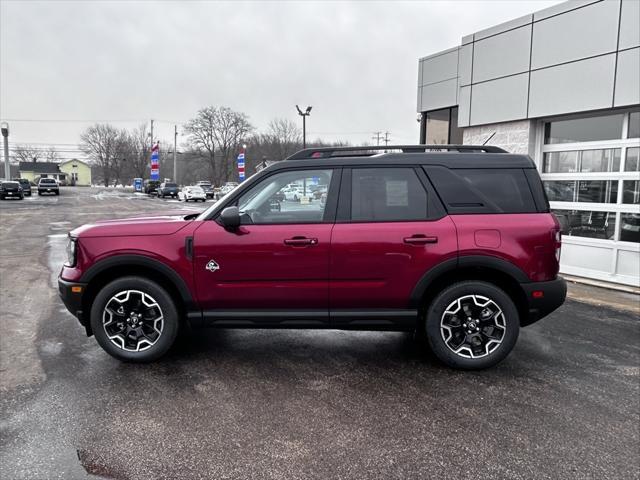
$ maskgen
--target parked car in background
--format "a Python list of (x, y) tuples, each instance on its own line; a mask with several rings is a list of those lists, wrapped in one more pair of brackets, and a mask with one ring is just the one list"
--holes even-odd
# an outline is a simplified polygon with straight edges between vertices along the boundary
[(303, 195), (302, 189), (296, 186), (294, 187), (289, 186), (282, 190), (282, 194), (284, 195), (284, 199), (288, 201), (300, 201), (300, 199)]
[(59, 195), (59, 186), (56, 180), (51, 178), (40, 178), (37, 187), (38, 195), (48, 194), (52, 194)]
[(178, 195), (179, 200), (187, 202), (190, 201), (200, 201), (205, 202), (207, 197), (205, 191), (199, 186), (188, 186), (182, 188)]
[[(419, 145), (408, 147), (367, 147), (371, 155), (362, 155), (363, 147), (307, 149), (262, 170), (202, 213), (99, 222), (80, 227), (69, 234), (68, 258), (57, 281), (63, 302), (107, 353), (123, 361), (155, 361), (169, 350), (181, 328), (188, 326), (278, 328), (315, 328), (410, 331), (418, 333), (438, 359), (452, 367), (472, 370), (490, 367), (504, 359), (515, 346), (520, 329), (545, 317), (564, 302), (567, 284), (558, 276), (561, 242), (560, 225), (550, 209), (534, 162), (528, 156), (511, 154), (495, 146)], [(292, 184), (315, 179), (329, 186), (326, 198), (295, 204), (274, 202), (274, 194)], [(522, 365), (529, 348), (524, 348), (515, 364)]]
[(201, 187), (203, 191), (204, 191), (207, 198), (214, 198), (214, 189), (211, 183), (212, 182), (204, 181), (198, 181), (195, 185)]
[(238, 182), (227, 182), (221, 187), (220, 192), (221, 196), (225, 195), (234, 189), (238, 186)]
[(158, 188), (157, 193), (158, 197), (164, 198), (168, 196), (174, 198), (178, 198), (179, 188), (177, 184), (172, 182), (162, 182)]
[(14, 178), (13, 181), (15, 181), (19, 183), (22, 188), (24, 196), (31, 196), (32, 192), (31, 191), (31, 183), (28, 179), (20, 178)]
[(0, 182), (0, 199), (3, 200), (10, 198), (23, 199), (24, 195), (23, 190), (19, 182), (15, 181), (7, 181), (5, 180)]
[(157, 194), (158, 187), (160, 186), (160, 182), (156, 180), (152, 180), (146, 179), (143, 183), (143, 190), (145, 194), (152, 195)]

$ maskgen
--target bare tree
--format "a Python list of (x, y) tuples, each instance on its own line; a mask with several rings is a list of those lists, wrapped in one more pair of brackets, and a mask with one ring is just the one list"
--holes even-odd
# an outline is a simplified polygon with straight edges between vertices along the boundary
[(215, 107), (211, 106), (199, 110), (196, 116), (185, 125), (185, 130), (189, 135), (188, 141), (191, 148), (207, 158), (210, 173), (214, 183), (219, 184), (229, 179), (233, 169), (233, 163), (232, 158), (241, 144), (253, 130), (253, 127), (244, 113), (234, 111), (226, 107)]
[(41, 157), (43, 152), (39, 149), (33, 148), (26, 145), (17, 145), (13, 147), (13, 155), (16, 160), (20, 162), (37, 162)]
[(272, 147), (274, 160), (281, 160), (294, 153), (301, 147), (302, 141), (302, 135), (301, 131), (294, 122), (288, 119), (280, 118), (276, 118), (269, 123), (266, 135)]
[(52, 147), (51, 149), (45, 151), (44, 154), (45, 161), (50, 162), (57, 162), (61, 159), (60, 158), (56, 149)]
[(114, 126), (107, 124), (95, 124), (84, 131), (81, 135), (81, 142), (80, 147), (85, 154), (99, 167), (105, 187), (108, 186), (112, 177), (112, 172), (115, 160), (118, 154), (120, 132)]

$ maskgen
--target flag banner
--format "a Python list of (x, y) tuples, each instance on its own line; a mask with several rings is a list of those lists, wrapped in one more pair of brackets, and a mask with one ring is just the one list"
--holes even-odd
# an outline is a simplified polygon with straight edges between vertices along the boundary
[(237, 166), (238, 170), (239, 180), (242, 181), (245, 179), (245, 156), (244, 152), (242, 152), (238, 154), (237, 159)]
[(159, 144), (157, 143), (152, 146), (151, 153), (151, 171), (150, 180), (159, 180)]

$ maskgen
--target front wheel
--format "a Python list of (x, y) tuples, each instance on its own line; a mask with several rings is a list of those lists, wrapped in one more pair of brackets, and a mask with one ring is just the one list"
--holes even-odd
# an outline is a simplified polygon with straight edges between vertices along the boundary
[(473, 370), (487, 368), (495, 365), (504, 359), (514, 347), (518, 337), (520, 324), (518, 311), (513, 301), (503, 290), (492, 284), (480, 281), (464, 281), (450, 286), (438, 294), (428, 307), (426, 315), (426, 336), (430, 347), (439, 360), (453, 368)]
[(173, 344), (178, 332), (179, 323), (178, 312), (171, 296), (157, 283), (142, 277), (130, 276), (118, 279), (108, 284), (97, 294), (91, 309), (91, 327), (100, 346), (108, 353), (119, 360), (134, 362), (148, 362), (156, 360), (166, 353)]

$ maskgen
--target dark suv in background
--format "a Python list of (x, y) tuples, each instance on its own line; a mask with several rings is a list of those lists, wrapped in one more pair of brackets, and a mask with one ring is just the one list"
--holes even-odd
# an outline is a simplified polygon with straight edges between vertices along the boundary
[(14, 178), (13, 181), (15, 181), (19, 183), (22, 189), (25, 196), (31, 196), (31, 183), (28, 179), (20, 178)]
[[(557, 219), (552, 215), (535, 165), (528, 156), (509, 154), (494, 146), (422, 146), (378, 147), (307, 149), (260, 171), (204, 212), (181, 216), (161, 216), (88, 224), (70, 232), (67, 262), (59, 277), (60, 294), (67, 307), (110, 355), (125, 361), (149, 361), (159, 358), (172, 346), (179, 328), (205, 326), (223, 328), (309, 328), (408, 331), (418, 332), (441, 361), (454, 368), (483, 369), (503, 360), (515, 345), (520, 329), (544, 317), (564, 303), (567, 285), (559, 276), (560, 228)], [(326, 190), (319, 200), (312, 194), (298, 202), (273, 199), (292, 184)]]
[(156, 180), (150, 180), (146, 179), (148, 180), (144, 180), (143, 188), (144, 192), (145, 193), (149, 195), (157, 194), (158, 187), (160, 186), (160, 182)]
[(24, 194), (22, 188), (19, 182), (15, 181), (1, 180), (0, 183), (0, 200), (4, 200), (9, 198), (24, 199)]
[(157, 196), (163, 198), (169, 196), (173, 198), (178, 198), (179, 188), (176, 183), (169, 182), (165, 182), (160, 185), (157, 191)]

